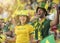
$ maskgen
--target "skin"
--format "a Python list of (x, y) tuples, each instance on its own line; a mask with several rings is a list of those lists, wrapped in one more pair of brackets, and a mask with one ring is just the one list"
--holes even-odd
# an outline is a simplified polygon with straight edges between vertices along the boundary
[[(42, 9), (38, 9), (37, 13), (35, 17), (39, 17), (42, 21), (46, 16), (45, 15), (46, 11), (45, 13)], [(54, 20), (50, 22), (50, 25), (51, 27), (57, 24), (57, 21), (58, 17), (56, 13), (55, 16)]]
[[(45, 14), (45, 13), (42, 9), (38, 9), (38, 11), (36, 15), (40, 17), (40, 19), (42, 19), (46, 17)], [(50, 25), (51, 27), (57, 24), (57, 20), (58, 18), (56, 13), (55, 16), (54, 20), (50, 22)]]
[(38, 9), (37, 13), (36, 13), (34, 18), (30, 20), (33, 22), (36, 18), (42, 19), (45, 18), (45, 13), (42, 9)]
[(3, 12), (3, 8), (1, 6), (0, 8), (0, 14), (4, 13)]
[[(21, 23), (21, 25), (22, 25), (26, 24), (27, 20), (26, 16), (20, 16), (19, 19)], [(33, 35), (32, 34), (28, 35), (30, 36), (30, 39), (31, 43), (35, 42), (33, 40)]]
[(31, 6), (29, 5), (27, 5), (26, 10), (31, 10)]
[[(26, 24), (27, 19), (26, 16), (21, 16), (20, 15), (19, 20), (21, 24), (22, 25)], [(31, 42), (33, 43), (33, 35), (32, 34), (28, 35), (31, 37), (29, 37)], [(16, 39), (16, 37), (12, 38), (6, 40), (10, 41), (15, 41)]]
[(38, 9), (37, 15), (41, 17), (39, 18), (44, 18), (45, 17), (45, 13), (42, 9)]
[(60, 17), (60, 10), (58, 8), (58, 20), (60, 25), (60, 19), (59, 21)]
[(25, 24), (27, 19), (26, 16), (21, 16), (20, 15), (19, 20), (21, 23), (21, 25), (24, 25)]

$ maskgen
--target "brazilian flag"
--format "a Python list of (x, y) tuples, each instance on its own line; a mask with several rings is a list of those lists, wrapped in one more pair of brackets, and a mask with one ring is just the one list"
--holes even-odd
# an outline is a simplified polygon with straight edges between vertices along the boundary
[(56, 43), (54, 39), (54, 35), (51, 35), (43, 39), (40, 43)]

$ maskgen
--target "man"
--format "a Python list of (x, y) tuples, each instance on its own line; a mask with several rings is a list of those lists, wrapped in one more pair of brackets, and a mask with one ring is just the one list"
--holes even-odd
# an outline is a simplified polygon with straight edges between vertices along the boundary
[[(53, 21), (50, 20), (49, 19), (46, 19), (46, 16), (47, 16), (47, 12), (45, 8), (41, 8), (41, 7), (39, 7), (36, 9), (36, 15), (35, 18), (33, 20), (31, 20), (33, 22), (31, 23), (35, 27), (35, 32), (34, 33), (35, 34), (35, 38), (36, 40), (41, 40), (41, 37), (42, 37), (42, 39), (46, 37), (49, 35), (49, 28), (50, 28), (50, 26), (52, 26), (56, 24), (55, 22), (58, 22), (56, 20), (57, 17), (55, 17)], [(54, 22), (55, 21), (55, 22)]]

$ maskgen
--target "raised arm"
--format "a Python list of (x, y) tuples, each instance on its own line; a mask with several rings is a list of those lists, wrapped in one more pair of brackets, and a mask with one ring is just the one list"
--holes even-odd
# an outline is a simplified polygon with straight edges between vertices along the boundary
[(58, 14), (58, 10), (57, 12), (54, 16), (54, 20), (52, 22), (51, 20), (50, 26), (53, 26), (58, 24), (58, 17), (59, 19)]

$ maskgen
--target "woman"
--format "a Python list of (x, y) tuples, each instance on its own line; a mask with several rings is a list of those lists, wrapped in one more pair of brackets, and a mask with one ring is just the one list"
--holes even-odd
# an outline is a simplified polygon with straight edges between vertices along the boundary
[(26, 15), (18, 15), (19, 17), (18, 16), (19, 22), (18, 24), (15, 28), (16, 39), (16, 43), (29, 43), (33, 41), (33, 37), (32, 33), (34, 29), (31, 25), (28, 24), (29, 20), (29, 17)]

